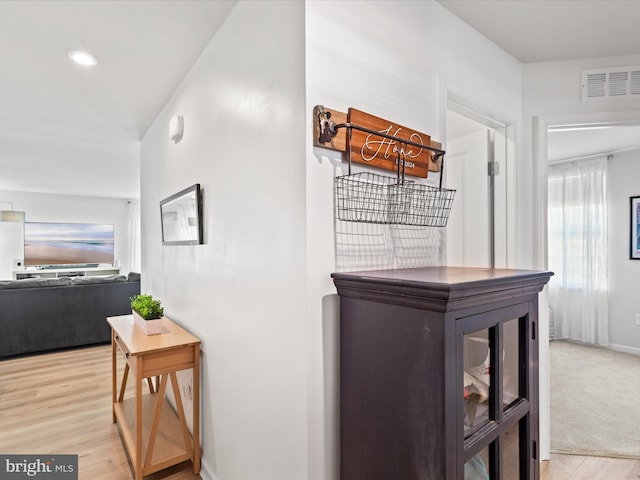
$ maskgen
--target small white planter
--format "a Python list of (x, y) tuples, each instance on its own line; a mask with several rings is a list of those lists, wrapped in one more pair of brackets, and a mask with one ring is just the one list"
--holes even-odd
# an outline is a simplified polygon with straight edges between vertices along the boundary
[(164, 317), (158, 319), (150, 320), (146, 320), (134, 311), (132, 311), (134, 323), (141, 331), (147, 335), (153, 335), (162, 333), (163, 329), (163, 321)]

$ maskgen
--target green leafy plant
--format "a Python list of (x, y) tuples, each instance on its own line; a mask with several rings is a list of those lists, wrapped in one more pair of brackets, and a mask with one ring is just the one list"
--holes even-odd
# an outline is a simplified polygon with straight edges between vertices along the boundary
[(140, 315), (143, 319), (147, 320), (160, 319), (165, 311), (161, 305), (161, 301), (154, 299), (151, 295), (143, 294), (138, 295), (130, 298), (131, 302), (131, 306), (134, 311)]

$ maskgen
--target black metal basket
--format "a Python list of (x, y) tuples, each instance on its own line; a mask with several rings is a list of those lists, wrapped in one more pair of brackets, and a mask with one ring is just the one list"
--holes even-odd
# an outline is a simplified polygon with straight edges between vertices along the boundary
[(408, 225), (439, 227), (446, 227), (453, 202), (456, 190), (433, 187), (425, 184), (415, 184), (406, 186), (410, 190), (409, 199), (410, 197), (409, 207), (405, 213), (402, 223)]
[[(351, 156), (349, 156), (349, 174), (335, 177), (334, 182), (337, 218), (341, 221), (420, 226), (442, 227), (446, 226), (456, 191), (442, 188), (445, 151), (432, 147), (349, 123), (334, 125), (328, 123), (329, 114), (322, 120), (319, 113), (318, 120), (322, 129), (329, 125), (329, 131), (325, 132), (330, 140), (338, 128), (349, 128), (349, 141), (352, 129), (385, 138), (395, 143), (393, 153), (397, 153), (397, 177), (386, 176), (367, 172), (351, 174)], [(438, 188), (405, 179), (405, 166), (403, 158), (409, 145), (434, 152), (436, 160), (441, 157), (440, 172), (440, 183)]]
[(334, 181), (336, 198), (337, 216), (339, 220), (355, 222), (378, 223), (386, 224), (399, 222), (400, 217), (405, 214), (409, 207), (410, 192), (404, 187), (413, 182), (405, 180), (400, 182), (397, 178), (366, 172), (362, 172), (336, 177)]
[(335, 177), (334, 181), (336, 200), (337, 218), (342, 221), (441, 227), (446, 226), (455, 193), (455, 190), (444, 189), (422, 184), (409, 180), (375, 174), (367, 172), (358, 173)]

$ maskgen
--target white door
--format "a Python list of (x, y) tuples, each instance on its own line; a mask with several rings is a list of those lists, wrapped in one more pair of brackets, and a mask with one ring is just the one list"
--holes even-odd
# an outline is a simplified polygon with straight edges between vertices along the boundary
[(446, 231), (446, 264), (452, 266), (483, 267), (507, 267), (507, 220), (506, 143), (504, 129), (493, 128), (450, 110), (447, 113), (447, 136), (445, 166), (445, 187), (456, 189), (456, 194)]
[(488, 131), (484, 129), (461, 137), (447, 140), (447, 152), (445, 160), (445, 175), (447, 188), (455, 189), (456, 193), (447, 227), (447, 247), (446, 252), (447, 264), (451, 266), (491, 267), (491, 247), (490, 227), (491, 229), (489, 178), (487, 174), (488, 152)]

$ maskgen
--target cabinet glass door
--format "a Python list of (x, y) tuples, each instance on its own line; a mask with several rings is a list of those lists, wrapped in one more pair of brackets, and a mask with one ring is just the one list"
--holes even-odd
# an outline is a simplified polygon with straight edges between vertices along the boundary
[(517, 422), (503, 434), (502, 441), (502, 473), (501, 478), (506, 479), (520, 479), (523, 466), (523, 462), (524, 458), (520, 443), (520, 437), (519, 430), (520, 422)]
[(465, 462), (464, 469), (464, 480), (492, 480), (496, 479), (507, 480), (515, 480), (524, 478), (521, 473), (526, 472), (526, 468), (524, 452), (521, 447), (520, 436), (520, 424), (526, 420), (525, 419), (515, 423), (500, 436), (489, 445), (484, 448)]
[(525, 306), (513, 306), (459, 319), (457, 327), (459, 356), (458, 361), (462, 368), (462, 385), (458, 384), (463, 401), (458, 404), (462, 406), (464, 421), (458, 434), (464, 446), (464, 470), (458, 472), (457, 480), (526, 480), (532, 477), (532, 465), (531, 442), (522, 440), (530, 436), (531, 427), (531, 389), (526, 385), (532, 367), (529, 356), (536, 338), (530, 335), (531, 330), (527, 311)]
[(506, 409), (517, 401), (524, 392), (520, 392), (520, 376), (521, 354), (519, 346), (520, 330), (520, 319), (514, 319), (503, 323), (503, 365), (502, 374), (503, 378), (502, 389), (502, 401), (503, 409)]
[(490, 360), (491, 356), (491, 347), (489, 339), (489, 328), (464, 334), (463, 347), (463, 381), (464, 411), (464, 429), (466, 438), (489, 421), (489, 400), (491, 388)]
[(490, 460), (490, 448), (486, 447), (466, 462), (464, 466), (464, 480), (490, 480), (490, 473), (491, 469)]

